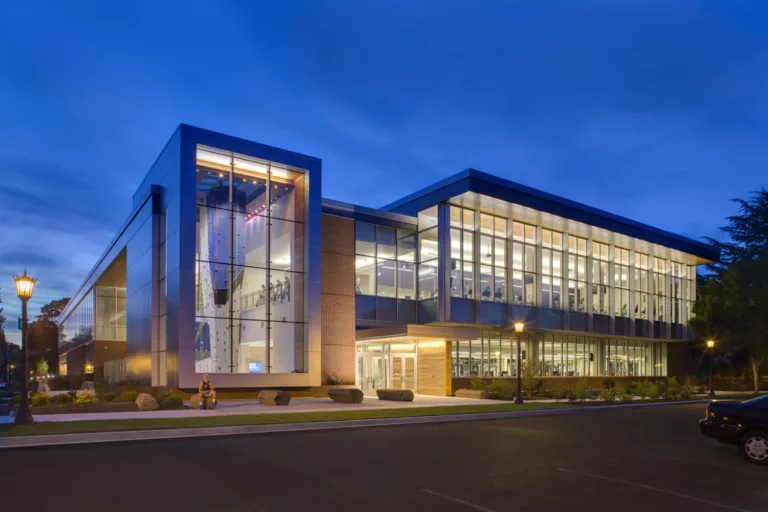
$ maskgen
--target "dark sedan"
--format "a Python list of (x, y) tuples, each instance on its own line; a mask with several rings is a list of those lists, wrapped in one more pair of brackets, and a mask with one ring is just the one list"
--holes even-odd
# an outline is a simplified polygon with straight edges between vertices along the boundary
[(737, 444), (743, 456), (750, 462), (762, 465), (768, 465), (768, 395), (741, 402), (713, 400), (707, 407), (705, 419), (700, 420), (700, 426), (702, 433), (726, 443)]

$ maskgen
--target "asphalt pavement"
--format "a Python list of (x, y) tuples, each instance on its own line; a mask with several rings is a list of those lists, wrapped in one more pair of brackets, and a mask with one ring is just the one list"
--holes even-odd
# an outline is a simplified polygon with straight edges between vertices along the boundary
[(698, 432), (697, 420), (703, 416), (703, 404), (627, 410), (587, 411), (579, 414), (217, 438), (173, 440), (48, 448), (17, 449), (0, 452), (1, 475), (0, 510), (17, 511), (279, 511), (445, 511), (449, 512), (556, 511), (722, 511), (763, 512), (768, 510), (768, 467), (757, 467), (742, 460), (735, 447), (707, 439)]

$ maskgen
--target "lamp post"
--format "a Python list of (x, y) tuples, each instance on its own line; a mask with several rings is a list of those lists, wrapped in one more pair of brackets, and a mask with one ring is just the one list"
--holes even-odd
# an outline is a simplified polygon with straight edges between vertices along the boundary
[(523, 400), (521, 392), (522, 381), (521, 378), (522, 369), (521, 364), (521, 347), (522, 333), (524, 330), (525, 324), (522, 322), (516, 322), (514, 325), (517, 341), (517, 385), (516, 396), (514, 402), (516, 404), (523, 404)]
[(29, 409), (28, 398), (28, 380), (27, 369), (28, 347), (27, 333), (28, 323), (27, 304), (32, 295), (34, 285), (36, 280), (27, 276), (26, 268), (23, 275), (14, 277), (17, 294), (22, 303), (21, 336), (21, 340), (23, 347), (20, 376), (21, 374), (21, 393), (19, 409), (16, 414), (15, 423), (20, 424), (32, 423), (33, 419)]
[(706, 345), (709, 350), (709, 390), (708, 397), (713, 398), (717, 395), (715, 395), (713, 379), (713, 370), (714, 354), (715, 340), (707, 340)]

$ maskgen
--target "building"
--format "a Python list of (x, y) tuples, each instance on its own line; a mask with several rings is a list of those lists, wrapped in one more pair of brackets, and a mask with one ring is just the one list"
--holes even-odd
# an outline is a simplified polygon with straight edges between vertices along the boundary
[(468, 385), (471, 377), (512, 378), (518, 370), (515, 321), (525, 322), (525, 331), (519, 338), (522, 367), (561, 384), (577, 377), (630, 379), (682, 374), (697, 265), (716, 261), (719, 253), (707, 245), (471, 169), (457, 174), (378, 210), (321, 199), (321, 160), (186, 125), (180, 125), (133, 196), (132, 212), (60, 317), (60, 374), (97, 373), (111, 380), (183, 388), (196, 388), (202, 373), (213, 374), (218, 388), (308, 388), (335, 382), (355, 383), (366, 391), (382, 387), (405, 387), (420, 393), (445, 395)]

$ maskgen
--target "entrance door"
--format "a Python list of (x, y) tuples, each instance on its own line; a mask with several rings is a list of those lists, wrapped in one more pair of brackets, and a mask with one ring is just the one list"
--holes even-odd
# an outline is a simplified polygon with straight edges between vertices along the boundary
[(372, 391), (386, 387), (387, 368), (385, 355), (367, 354), (358, 354), (358, 382), (362, 391)]
[(392, 367), (392, 387), (398, 389), (409, 389), (415, 391), (415, 357), (412, 355), (391, 355)]

